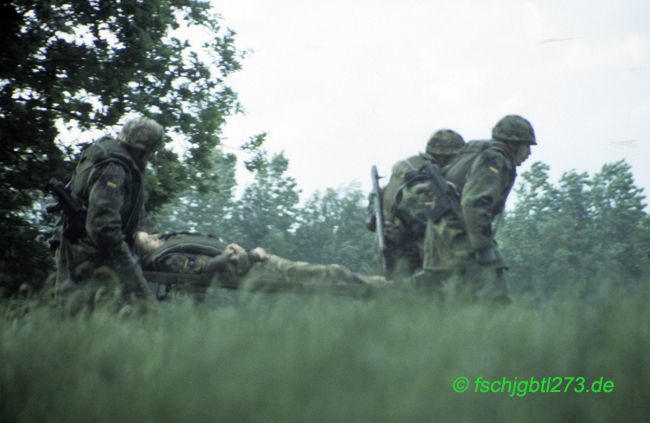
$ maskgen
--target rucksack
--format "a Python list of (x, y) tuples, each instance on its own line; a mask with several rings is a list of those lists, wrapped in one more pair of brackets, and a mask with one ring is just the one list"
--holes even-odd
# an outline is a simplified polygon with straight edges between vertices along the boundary
[(495, 143), (488, 140), (489, 141), (470, 141), (459, 151), (457, 155), (444, 171), (444, 175), (446, 179), (455, 184), (458, 189), (461, 193), (466, 181), (467, 176), (474, 162), (479, 155), (489, 148), (498, 149)]
[[(394, 196), (391, 214), (400, 219), (409, 230), (413, 234), (423, 235), (427, 220), (427, 217), (431, 206), (435, 200), (435, 193), (431, 179), (426, 170), (426, 162), (418, 161), (411, 171), (405, 173), (404, 178), (404, 182), (398, 187)], [(423, 160), (429, 160), (424, 157)]]
[(71, 194), (83, 202), (86, 207), (88, 199), (91, 182), (95, 173), (112, 163), (120, 165), (126, 172), (131, 182), (130, 197), (129, 201), (130, 209), (126, 215), (122, 217), (122, 230), (126, 237), (129, 244), (133, 242), (131, 237), (138, 224), (139, 214), (144, 200), (142, 174), (138, 166), (125, 148), (115, 139), (108, 137), (103, 137), (83, 150), (76, 168), (74, 176), (67, 186)]
[(163, 235), (160, 238), (165, 241), (164, 245), (157, 250), (147, 261), (154, 270), (162, 270), (162, 264), (168, 256), (179, 254), (188, 255), (202, 255), (211, 257), (215, 257), (219, 255), (225, 250), (226, 244), (219, 238), (215, 236), (189, 232), (176, 232)]

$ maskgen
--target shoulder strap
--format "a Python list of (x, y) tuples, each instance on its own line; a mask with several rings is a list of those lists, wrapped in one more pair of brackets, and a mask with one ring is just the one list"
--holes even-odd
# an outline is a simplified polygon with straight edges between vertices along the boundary
[(455, 184), (459, 191), (461, 192), (466, 182), (468, 173), (477, 157), (483, 152), (490, 148), (498, 148), (494, 142), (488, 141), (470, 141), (462, 148), (452, 162), (445, 168), (443, 172), (446, 179)]
[(108, 137), (104, 137), (89, 147), (84, 152), (81, 160), (88, 160), (91, 162), (79, 172), (89, 172), (86, 181), (90, 181), (95, 173), (103, 169), (110, 164), (116, 164), (124, 169), (132, 183), (129, 202), (130, 208), (127, 217), (123, 222), (123, 230), (127, 238), (127, 242), (131, 245), (133, 241), (132, 234), (135, 230), (138, 223), (139, 215), (144, 200), (143, 189), (142, 173), (135, 162), (124, 148), (120, 145), (118, 141)]
[(422, 155), (416, 157), (424, 161), (419, 162), (419, 166), (415, 166), (411, 161), (413, 158), (407, 159), (403, 161), (408, 164), (412, 171), (406, 173), (404, 182), (399, 186), (395, 195), (394, 207), (396, 208), (402, 200), (404, 189), (411, 186), (420, 181), (428, 180), (430, 178), (428, 173), (426, 170), (428, 163), (431, 159), (430, 159)]

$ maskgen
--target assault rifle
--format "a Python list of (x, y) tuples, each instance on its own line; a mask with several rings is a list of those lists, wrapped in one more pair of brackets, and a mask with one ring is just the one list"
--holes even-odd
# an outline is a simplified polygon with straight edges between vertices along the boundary
[(82, 237), (85, 231), (86, 208), (83, 204), (69, 189), (64, 183), (52, 177), (46, 187), (46, 191), (51, 192), (57, 201), (57, 203), (47, 206), (45, 211), (52, 213), (63, 211), (64, 217), (63, 236), (72, 242), (77, 240)]
[(428, 161), (424, 166), (424, 170), (433, 182), (434, 194), (436, 198), (436, 203), (429, 213), (430, 217), (434, 223), (438, 221), (449, 212), (458, 220), (463, 228), (465, 228), (464, 220), (459, 199), (459, 195), (454, 185), (449, 183), (444, 177), (441, 170), (438, 165)]
[[(450, 212), (458, 221), (463, 229), (467, 231), (460, 203), (460, 196), (455, 186), (447, 181), (443, 176), (441, 169), (435, 164), (430, 162), (425, 164), (425, 170), (433, 182), (434, 192), (436, 199), (436, 204), (430, 211), (429, 215), (434, 223)], [(481, 264), (487, 264), (492, 263), (497, 260), (496, 252), (493, 247), (488, 247), (474, 253), (476, 260)]]
[(385, 252), (384, 223), (382, 203), (382, 194), (379, 185), (379, 178), (377, 168), (374, 164), (371, 169), (371, 177), (373, 185), (374, 203), (374, 208), (376, 223), (376, 232), (378, 241), (379, 257), (381, 267), (384, 274), (387, 272), (387, 268), (385, 256)]

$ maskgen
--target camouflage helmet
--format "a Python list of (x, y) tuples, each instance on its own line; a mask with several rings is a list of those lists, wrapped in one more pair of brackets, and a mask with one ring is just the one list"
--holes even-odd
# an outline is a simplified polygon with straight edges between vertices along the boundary
[(500, 120), (494, 127), (492, 131), (492, 139), (498, 141), (512, 143), (523, 143), (531, 145), (537, 145), (534, 130), (529, 121), (518, 115), (507, 115)]
[(155, 121), (145, 117), (141, 117), (127, 121), (119, 135), (119, 141), (124, 144), (130, 147), (138, 150), (151, 152), (159, 149), (163, 142), (164, 132), (162, 126)]
[(435, 132), (428, 141), (426, 149), (426, 153), (432, 155), (436, 154), (445, 155), (455, 154), (461, 148), (465, 145), (465, 142), (461, 135), (454, 131), (449, 129), (442, 129)]

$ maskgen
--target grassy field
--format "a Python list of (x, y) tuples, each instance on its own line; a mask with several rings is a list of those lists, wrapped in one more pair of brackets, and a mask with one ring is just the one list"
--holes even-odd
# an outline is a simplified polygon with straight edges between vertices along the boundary
[[(323, 295), (245, 294), (229, 306), (197, 308), (183, 301), (163, 305), (157, 314), (143, 318), (125, 318), (101, 310), (88, 317), (61, 317), (59, 311), (37, 306), (23, 317), (13, 317), (6, 304), (0, 324), (0, 422), (156, 422), (249, 421), (288, 422), (550, 421), (577, 422), (650, 421), (650, 324), (649, 289), (631, 293), (607, 292), (584, 299), (567, 296), (541, 302), (520, 301), (505, 307), (470, 304), (444, 304), (415, 291), (389, 291), (370, 299), (359, 300)], [(473, 381), (479, 376), (486, 380), (543, 378), (561, 376), (584, 377), (587, 383), (602, 377), (615, 383), (611, 393), (582, 392), (534, 393), (513, 396), (508, 392), (476, 393)], [(468, 392), (454, 393), (451, 382), (463, 375), (470, 380)]]

